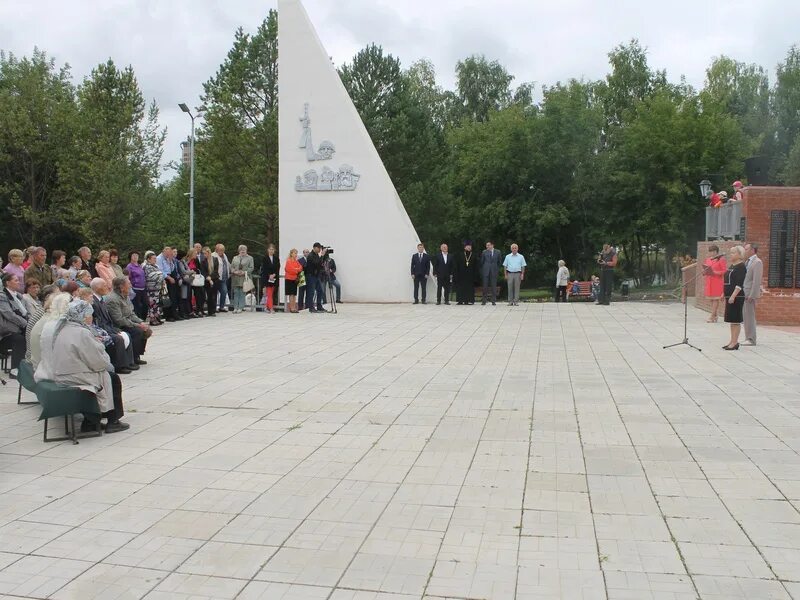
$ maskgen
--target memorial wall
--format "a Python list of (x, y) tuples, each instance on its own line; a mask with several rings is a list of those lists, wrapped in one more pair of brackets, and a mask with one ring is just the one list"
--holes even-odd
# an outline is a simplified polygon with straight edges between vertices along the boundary
[[(798, 249), (800, 238), (800, 187), (762, 187), (745, 187), (742, 214), (746, 226), (745, 235), (747, 241), (759, 244), (759, 255), (764, 264), (764, 277), (762, 283), (763, 294), (757, 305), (757, 320), (763, 324), (786, 325), (800, 325), (800, 263)], [(721, 252), (725, 252), (733, 245), (745, 243), (738, 241), (698, 242), (697, 256), (702, 260), (708, 255), (708, 247), (713, 244), (719, 246)], [(703, 293), (703, 285), (697, 285), (696, 306), (708, 310), (709, 304)]]

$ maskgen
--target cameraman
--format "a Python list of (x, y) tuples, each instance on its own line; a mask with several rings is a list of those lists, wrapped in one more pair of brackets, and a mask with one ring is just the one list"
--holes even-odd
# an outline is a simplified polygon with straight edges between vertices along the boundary
[(307, 258), (307, 263), (305, 268), (306, 278), (306, 304), (310, 313), (325, 312), (322, 305), (323, 299), (323, 292), (320, 277), (323, 267), (323, 257), (327, 256), (327, 249), (323, 250), (322, 246), (319, 242), (315, 242), (313, 246), (312, 251)]
[(601, 305), (610, 305), (614, 282), (614, 269), (617, 265), (618, 257), (616, 250), (611, 244), (604, 244), (603, 249), (597, 261), (601, 268), (600, 279), (600, 289), (598, 301), (595, 303)]

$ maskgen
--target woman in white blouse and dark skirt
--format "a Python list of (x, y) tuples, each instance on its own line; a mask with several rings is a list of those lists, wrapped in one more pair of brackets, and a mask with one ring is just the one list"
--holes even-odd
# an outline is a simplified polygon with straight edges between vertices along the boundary
[(555, 302), (567, 302), (567, 287), (569, 283), (570, 273), (563, 260), (558, 260), (558, 269), (556, 279), (556, 289)]
[(729, 267), (724, 277), (724, 295), (726, 299), (724, 321), (730, 324), (731, 335), (730, 342), (722, 348), (725, 350), (739, 350), (738, 340), (743, 319), (744, 294), (743, 287), (746, 274), (744, 259), (745, 252), (743, 246), (734, 246), (729, 251)]

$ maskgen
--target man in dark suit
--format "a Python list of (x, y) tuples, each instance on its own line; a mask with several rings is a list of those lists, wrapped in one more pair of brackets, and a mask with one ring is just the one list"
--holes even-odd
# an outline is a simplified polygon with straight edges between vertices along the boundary
[(90, 273), (91, 277), (93, 278), (97, 277), (95, 266), (95, 261), (92, 260), (92, 256), (91, 249), (86, 246), (82, 246), (78, 251), (78, 254), (81, 260), (81, 270), (85, 270)]
[[(130, 289), (130, 280), (126, 277), (115, 277), (112, 282), (113, 291), (104, 302), (105, 306), (114, 326), (129, 335), (136, 365), (148, 364), (140, 356), (145, 353), (147, 340), (152, 332), (149, 326), (133, 312), (133, 306), (129, 298)], [(197, 310), (202, 310), (200, 305)]]
[(431, 261), (429, 256), (425, 251), (424, 246), (421, 242), (417, 247), (417, 252), (412, 255), (411, 264), (411, 276), (414, 282), (414, 304), (419, 304), (419, 288), (422, 287), (422, 303), (426, 305), (427, 284), (427, 280), (430, 273), (431, 265)]
[(433, 262), (433, 273), (437, 280), (437, 305), (441, 305), (442, 293), (444, 291), (444, 301), (445, 305), (449, 305), (450, 301), (451, 283), (454, 270), (454, 259), (449, 255), (447, 243), (440, 246), (440, 253), (437, 254)]
[(106, 281), (100, 278), (94, 278), (91, 283), (91, 287), (93, 294), (92, 306), (93, 310), (93, 324), (105, 331), (111, 336), (113, 343), (105, 348), (117, 374), (127, 374), (140, 368), (134, 361), (133, 344), (128, 336), (128, 346), (122, 331), (115, 326), (102, 296), (110, 294), (110, 287)]
[(486, 247), (481, 256), (480, 267), (483, 285), (482, 292), (482, 305), (486, 305), (489, 293), (491, 294), (491, 299), (492, 305), (496, 305), (496, 291), (498, 275), (503, 260), (499, 251), (495, 249), (493, 243), (490, 241), (486, 243)]

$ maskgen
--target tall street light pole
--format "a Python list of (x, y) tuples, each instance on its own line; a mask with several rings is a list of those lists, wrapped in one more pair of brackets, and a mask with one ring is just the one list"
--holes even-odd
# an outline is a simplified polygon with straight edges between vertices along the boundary
[(190, 204), (189, 227), (189, 247), (191, 248), (194, 244), (194, 175), (195, 155), (194, 151), (195, 133), (195, 117), (185, 103), (180, 103), (179, 106), (182, 111), (188, 114), (191, 120), (190, 153), (190, 185), (189, 198)]

